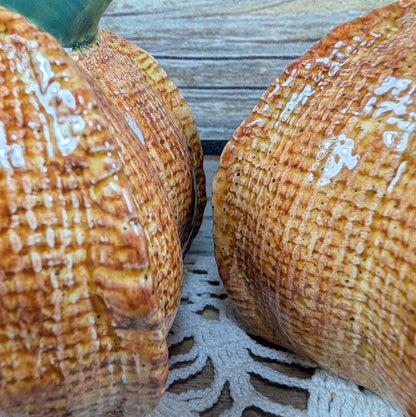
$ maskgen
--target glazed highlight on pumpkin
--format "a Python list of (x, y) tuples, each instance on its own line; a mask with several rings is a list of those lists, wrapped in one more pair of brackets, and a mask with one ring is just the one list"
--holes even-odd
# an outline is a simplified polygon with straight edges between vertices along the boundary
[(416, 19), (416, 3), (411, 1), (402, 1), (376, 10), (353, 21), (339, 26), (287, 69), (266, 91), (248, 119), (243, 122), (223, 151), (213, 185), (213, 204), (215, 255), (224, 285), (242, 314), (258, 333), (275, 343), (304, 354), (322, 366), (382, 394), (402, 408), (410, 416), (416, 416), (416, 133)]
[(168, 369), (165, 337), (176, 311), (182, 284), (182, 253), (175, 221), (164, 189), (150, 162), (144, 147), (135, 141), (135, 134), (110, 100), (75, 64), (53, 37), (39, 30), (19, 15), (0, 7), (0, 71), (2, 76), (0, 123), (0, 255), (0, 411), (1, 415), (54, 416), (135, 416), (145, 414), (155, 407), (164, 390)]

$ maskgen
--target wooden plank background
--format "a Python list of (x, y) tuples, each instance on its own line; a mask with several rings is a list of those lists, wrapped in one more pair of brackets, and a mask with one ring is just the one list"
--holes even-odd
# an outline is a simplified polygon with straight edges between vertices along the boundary
[(260, 2), (251, 0), (187, 0), (179, 2), (172, 0), (114, 0), (101, 20), (101, 26), (111, 30), (138, 45), (153, 55), (181, 90), (193, 110), (206, 155), (220, 153), (224, 143), (230, 139), (234, 130), (250, 113), (262, 93), (290, 62), (301, 55), (338, 23), (351, 19), (371, 9), (392, 2), (388, 0), (266, 0)]

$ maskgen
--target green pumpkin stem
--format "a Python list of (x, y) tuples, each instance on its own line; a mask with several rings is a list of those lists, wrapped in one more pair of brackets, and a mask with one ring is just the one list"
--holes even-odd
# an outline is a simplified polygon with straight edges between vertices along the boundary
[(12, 11), (19, 13), (36, 25), (42, 30), (51, 34), (65, 47), (76, 47), (85, 45), (92, 41), (96, 36), (98, 32), (98, 22), (112, 0), (8, 0), (0, 0), (0, 4)]

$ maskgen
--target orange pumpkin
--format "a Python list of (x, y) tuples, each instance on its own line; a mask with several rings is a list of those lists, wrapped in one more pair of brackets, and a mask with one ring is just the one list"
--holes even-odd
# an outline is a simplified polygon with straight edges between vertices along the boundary
[[(167, 194), (163, 169), (156, 171), (149, 150), (105, 91), (70, 58), (55, 38), (39, 29), (20, 15), (0, 7), (0, 69), (2, 80), (0, 107), (0, 187), (2, 195), (0, 207), (0, 414), (36, 416), (135, 416), (147, 414), (155, 407), (164, 391), (168, 371), (166, 337), (177, 309), (182, 289), (182, 246), (173, 209), (178, 209)], [(194, 185), (192, 159), (184, 145), (178, 159), (186, 156), (186, 173)], [(160, 101), (148, 108), (164, 107), (170, 119), (174, 120), (173, 111)], [(183, 135), (178, 119), (171, 122), (182, 141)], [(190, 187), (195, 207), (197, 198), (196, 188)], [(195, 229), (187, 227), (185, 233), (195, 233)]]
[(416, 103), (414, 99), (416, 87), (416, 2), (399, 1), (339, 26), (286, 69), (264, 93), (250, 116), (240, 126), (224, 149), (213, 184), (213, 205), (215, 256), (226, 289), (247, 321), (263, 336), (273, 342), (305, 355), (324, 367), (383, 395), (401, 407), (410, 416), (416, 416), (416, 196), (416, 131)]

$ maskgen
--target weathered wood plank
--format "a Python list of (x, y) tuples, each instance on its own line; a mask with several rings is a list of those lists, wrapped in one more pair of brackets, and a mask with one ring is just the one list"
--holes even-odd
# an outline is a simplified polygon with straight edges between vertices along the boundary
[(205, 140), (229, 140), (235, 130), (245, 118), (249, 116), (253, 108), (259, 100), (265, 88), (252, 90), (244, 89), (182, 89), (182, 92), (193, 111), (194, 115), (201, 137)]
[(204, 158), (204, 168), (206, 176), (207, 203), (204, 215), (204, 219), (199, 233), (193, 243), (189, 253), (190, 255), (194, 254), (201, 255), (213, 256), (214, 252), (212, 233), (213, 222), (211, 202), (212, 188), (212, 181), (219, 164), (219, 157), (211, 157), (209, 156)]
[(248, 59), (244, 58), (216, 59), (211, 58), (207, 59), (168, 59), (162, 58), (157, 60), (163, 68), (169, 68), (169, 75), (181, 89), (188, 89), (197, 86), (201, 89), (222, 88), (231, 88), (240, 89), (245, 87), (251, 89), (255, 88), (264, 90), (271, 82), (275, 78), (282, 73), (287, 66), (294, 60), (290, 58), (258, 58)]
[(355, 17), (356, 13), (338, 13), (329, 17), (326, 13), (315, 14), (313, 19), (309, 20), (304, 19), (300, 22), (292, 17), (243, 15), (239, 16), (219, 16), (191, 18), (174, 18), (166, 17), (161, 21), (153, 19), (148, 15), (139, 15), (117, 16), (116, 20), (109, 16), (104, 16), (102, 20), (102, 26), (107, 28), (142, 47), (156, 57), (246, 57), (269, 56), (273, 57), (286, 56), (295, 57), (300, 55), (307, 47), (304, 43), (309, 44), (319, 39), (324, 35), (338, 22)]
[(101, 25), (136, 43), (156, 56), (176, 57), (261, 56), (299, 56), (305, 49), (303, 42), (309, 43), (319, 39), (338, 23), (351, 19), (375, 7), (390, 2), (385, 0), (359, 1), (361, 0), (346, 1), (324, 0), (319, 2), (303, 0), (281, 1), (268, 1), (260, 3), (247, 0), (217, 2), (213, 0), (188, 1), (180, 5), (173, 1), (150, 1), (119, 0), (113, 2), (102, 20)]
[(260, 3), (252, 0), (226, 0), (219, 2), (216, 0), (189, 0), (181, 3), (171, 0), (142, 0), (138, 2), (135, 0), (114, 0), (108, 9), (107, 14), (114, 15), (127, 15), (137, 13), (164, 17), (168, 15), (171, 17), (185, 17), (238, 14), (266, 15), (293, 14), (324, 12), (331, 13), (340, 11), (342, 12), (354, 10), (361, 11), (369, 10), (384, 4), (388, 4), (389, 0), (325, 0), (321, 1), (301, 0), (265, 0)]

